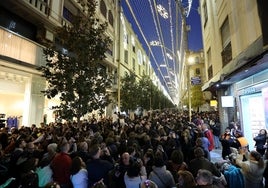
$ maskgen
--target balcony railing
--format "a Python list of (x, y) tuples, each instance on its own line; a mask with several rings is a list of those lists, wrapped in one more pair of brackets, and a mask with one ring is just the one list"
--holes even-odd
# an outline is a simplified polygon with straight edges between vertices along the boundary
[(32, 5), (34, 7), (39, 11), (43, 13), (48, 16), (49, 16), (49, 12), (50, 14), (49, 9), (50, 11), (48, 4), (48, 3), (43, 0), (23, 0), (25, 1)]

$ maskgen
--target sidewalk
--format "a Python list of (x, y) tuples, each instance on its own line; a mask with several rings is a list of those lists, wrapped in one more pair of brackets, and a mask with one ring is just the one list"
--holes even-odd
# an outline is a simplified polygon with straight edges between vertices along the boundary
[(222, 150), (220, 149), (215, 149), (210, 152), (211, 158), (211, 162), (215, 163), (216, 162), (222, 161), (223, 160), (221, 154), (222, 156)]

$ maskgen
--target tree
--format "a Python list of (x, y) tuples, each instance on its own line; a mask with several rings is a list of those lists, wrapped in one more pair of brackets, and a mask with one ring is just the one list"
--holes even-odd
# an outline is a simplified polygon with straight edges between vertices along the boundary
[(72, 20), (72, 26), (70, 27), (66, 26), (58, 28), (56, 31), (57, 42), (44, 50), (44, 54), (46, 61), (46, 65), (39, 68), (42, 72), (42, 76), (46, 78), (48, 85), (46, 89), (42, 91), (46, 97), (50, 99), (56, 96), (60, 96), (60, 104), (56, 106), (53, 106), (53, 109), (58, 112), (62, 119), (72, 120), (75, 116), (79, 122), (82, 116), (95, 110), (99, 110), (100, 113), (103, 113), (103, 109), (109, 102), (109, 95), (106, 90), (111, 86), (111, 80), (107, 74), (105, 68), (100, 63), (104, 60), (106, 51), (108, 51), (111, 40), (106, 34), (107, 23), (100, 23), (95, 14), (96, 8), (96, 1), (93, 0), (88, 2), (89, 9), (87, 16), (74, 16)]
[(121, 80), (121, 93), (120, 91), (122, 110), (128, 111), (126, 110), (135, 110), (138, 106), (138, 92), (139, 92), (138, 88), (138, 84), (136, 80), (136, 76), (133, 73), (127, 74), (127, 72)]
[(138, 86), (138, 100), (139, 106), (143, 108), (144, 109), (148, 110), (150, 109), (152, 104), (151, 105), (152, 99), (152, 89), (153, 85), (152, 81), (149, 76), (144, 75), (139, 81)]
[(195, 85), (191, 87), (191, 102), (192, 108), (197, 109), (205, 103), (205, 100), (204, 99), (202, 90), (201, 85)]

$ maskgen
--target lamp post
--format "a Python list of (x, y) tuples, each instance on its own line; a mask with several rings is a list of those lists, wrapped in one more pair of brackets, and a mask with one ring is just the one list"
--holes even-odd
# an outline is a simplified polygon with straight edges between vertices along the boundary
[(189, 114), (189, 120), (191, 123), (191, 118), (192, 114), (191, 110), (192, 106), (191, 95), (191, 79), (190, 68), (191, 66), (194, 62), (194, 58), (190, 56), (189, 58), (188, 56), (187, 63), (187, 77), (188, 81), (187, 82), (188, 98)]
[(190, 72), (190, 68), (188, 64), (187, 69), (188, 69), (187, 73), (189, 74), (187, 76), (188, 80), (187, 78), (188, 82), (187, 80), (188, 85), (187, 83), (188, 97), (188, 104), (189, 108), (188, 106), (189, 110), (189, 122), (191, 122), (191, 118), (192, 114), (191, 109), (191, 87), (190, 89), (191, 83)]

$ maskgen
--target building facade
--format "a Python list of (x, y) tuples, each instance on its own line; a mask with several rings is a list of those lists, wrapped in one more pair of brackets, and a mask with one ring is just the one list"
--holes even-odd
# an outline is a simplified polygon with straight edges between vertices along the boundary
[[(70, 24), (70, 19), (74, 15), (87, 13), (87, 0), (46, 0), (42, 1), (38, 0), (31, 0), (11, 1), (5, 0), (0, 2), (0, 13), (1, 11), (0, 21), (0, 113), (5, 114), (5, 118), (11, 118), (17, 121), (16, 126), (29, 126), (32, 124), (39, 124), (43, 122), (50, 122), (56, 120), (51, 107), (60, 101), (56, 98), (49, 100), (40, 92), (46, 87), (46, 81), (41, 77), (41, 73), (35, 69), (38, 67), (45, 64), (43, 57), (43, 48), (45, 48), (46, 44), (54, 42), (55, 38), (53, 33), (56, 27)], [(114, 75), (113, 86), (109, 92), (114, 93), (119, 91), (120, 79), (126, 73), (133, 72), (139, 79), (143, 75), (149, 75), (157, 85), (159, 82), (150, 64), (149, 59), (138, 39), (122, 13), (119, 2), (115, 0), (99, 0), (97, 4), (96, 13), (97, 17), (102, 21), (108, 23), (107, 34), (113, 42), (110, 49), (106, 54), (106, 59), (101, 63), (110, 74)], [(117, 100), (106, 107), (106, 115), (111, 115), (118, 106)]]
[(188, 51), (186, 57), (187, 57), (184, 66), (183, 72), (184, 76), (182, 77), (181, 104), (182, 105), (184, 105), (179, 108), (186, 110), (197, 111), (201, 112), (202, 111), (210, 111), (211, 109), (209, 103), (209, 99), (211, 98), (210, 93), (206, 91), (202, 92), (202, 86), (205, 82), (206, 77), (205, 76), (204, 55), (204, 54), (202, 50), (197, 52), (192, 51)]
[(206, 80), (201, 90), (211, 92), (212, 97), (217, 98), (221, 122), (223, 131), (232, 122), (237, 122), (244, 133), (250, 144), (250, 148), (255, 147), (252, 139), (261, 128), (267, 128), (268, 124), (267, 119), (268, 114), (267, 107), (268, 70), (267, 55), (267, 29), (265, 26), (265, 21), (267, 24), (267, 13), (263, 10), (267, 10), (268, 3), (262, 0), (258, 1), (243, 0), (241, 1), (228, 1), (220, 0), (214, 1), (200, 0), (200, 8), (205, 60)]

